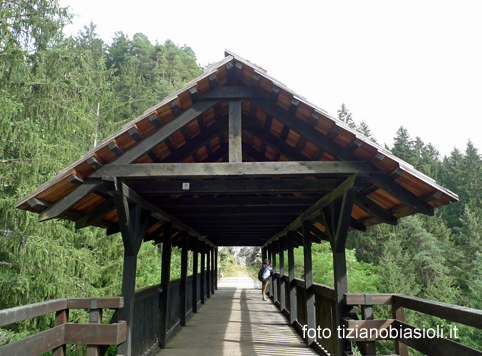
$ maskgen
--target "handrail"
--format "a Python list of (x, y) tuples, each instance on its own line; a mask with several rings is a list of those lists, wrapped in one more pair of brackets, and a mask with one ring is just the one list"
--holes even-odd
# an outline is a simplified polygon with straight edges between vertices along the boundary
[[(471, 308), (400, 294), (358, 294), (346, 293), (344, 297), (345, 304), (352, 306), (359, 305), (363, 308), (370, 308), (374, 305), (392, 305), (392, 319), (380, 320), (373, 320), (373, 313), (371, 313), (370, 320), (357, 320), (345, 319), (345, 326), (351, 329), (362, 328), (368, 329), (375, 328), (379, 330), (381, 335), (383, 330), (397, 330), (397, 334), (388, 338), (394, 340), (397, 346), (405, 350), (403, 355), (409, 355), (405, 346), (409, 346), (423, 353), (433, 353), (439, 355), (447, 355), (460, 354), (481, 356), (482, 352), (446, 338), (447, 334), (452, 334), (452, 328), (450, 331), (437, 328), (436, 332), (427, 330), (427, 336), (419, 337), (407, 337), (406, 335), (414, 335), (415, 331), (420, 329), (405, 323), (405, 308), (472, 327), (482, 329), (482, 310)], [(351, 341), (360, 341), (366, 343), (370, 343), (376, 340), (387, 339), (387, 337), (365, 338), (357, 337)]]
[[(127, 326), (125, 320), (109, 324), (102, 324), (102, 308), (117, 309), (124, 307), (124, 301), (122, 297), (102, 297), (98, 298), (64, 298), (6, 309), (0, 311), (0, 326), (4, 326), (29, 319), (56, 312), (56, 325), (52, 328), (0, 347), (0, 355), (18, 356), (36, 356), (52, 350), (54, 355), (65, 355), (66, 344), (84, 344), (91, 348), (96, 348), (100, 351), (103, 345), (118, 345), (126, 340)], [(68, 323), (69, 309), (90, 309), (90, 324)]]
[(107, 308), (112, 309), (118, 309), (124, 307), (124, 302), (122, 297), (101, 297), (97, 298), (63, 298), (16, 307), (0, 310), (0, 327), (8, 325), (36, 317), (55, 312), (68, 309), (91, 309), (91, 300), (96, 300), (98, 310), (99, 309)]

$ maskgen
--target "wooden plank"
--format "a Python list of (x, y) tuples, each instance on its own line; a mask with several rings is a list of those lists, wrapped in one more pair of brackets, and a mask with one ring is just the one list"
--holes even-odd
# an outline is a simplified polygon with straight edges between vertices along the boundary
[[(344, 319), (344, 326), (348, 329), (353, 329), (350, 336), (348, 335), (349, 331), (348, 330), (344, 333), (347, 340), (358, 342), (373, 342), (379, 340), (391, 340), (394, 338), (390, 337), (389, 328), (393, 325), (395, 321), (394, 319), (378, 320), (350, 320)], [(363, 329), (366, 330), (364, 333)], [(387, 335), (387, 337), (383, 336)]]
[(202, 178), (247, 177), (251, 178), (262, 177), (321, 176), (328, 177), (333, 175), (370, 174), (375, 174), (374, 170), (370, 163), (366, 162), (326, 161), (309, 161), (303, 162), (290, 161), (286, 162), (247, 162), (213, 163), (203, 163), (189, 164), (183, 163), (139, 164), (129, 165), (131, 164), (108, 165), (90, 175), (93, 178), (101, 178), (106, 176), (122, 178), (134, 178), (165, 179), (169, 178), (173, 179), (182, 178), (186, 179), (191, 178), (195, 179)]
[(332, 300), (336, 300), (336, 297), (334, 288), (333, 288), (316, 283), (313, 283), (313, 289), (315, 293), (324, 297)]
[(72, 207), (78, 202), (94, 191), (101, 186), (103, 180), (97, 179), (92, 179), (88, 178), (82, 185), (78, 187), (45, 210), (39, 214), (39, 220), (40, 222), (52, 219), (57, 217), (61, 215)]
[(76, 230), (84, 228), (95, 224), (101, 220), (107, 215), (111, 213), (111, 212), (115, 210), (115, 206), (114, 199), (111, 198), (106, 200), (95, 207), (81, 218), (75, 222), (75, 226)]
[(43, 315), (55, 312), (66, 309), (68, 309), (67, 302), (67, 298), (62, 298), (49, 301), (11, 308), (0, 310), (0, 327)]
[(211, 284), (212, 280), (211, 263), (211, 248), (210, 246), (206, 246), (205, 252), (206, 256), (206, 292), (207, 298), (211, 298)]
[(65, 335), (64, 344), (78, 344), (101, 345), (118, 345), (126, 340), (127, 325), (126, 321), (121, 321), (114, 324), (75, 324), (73, 323), (65, 324)]
[[(415, 327), (396, 320), (393, 323), (394, 328), (399, 330), (403, 329), (402, 336), (398, 339), (405, 344), (427, 355), (448, 356), (458, 355), (471, 356), (481, 356), (482, 352), (445, 338), (438, 338), (434, 339), (430, 337), (423, 337), (419, 338), (415, 337), (404, 337), (410, 335), (406, 333), (411, 332), (411, 335), (415, 335)], [(445, 330), (445, 336), (447, 336), (447, 330)]]
[(225, 208), (246, 206), (247, 207), (265, 207), (280, 206), (289, 207), (310, 206), (316, 202), (319, 198), (317, 197), (304, 196), (296, 197), (273, 196), (265, 197), (219, 197), (213, 198), (209, 197), (195, 198), (188, 197), (170, 198), (171, 197), (149, 200), (153, 203), (163, 208), (178, 207), (178, 208), (189, 207), (204, 208), (211, 207), (220, 207)]
[[(393, 304), (393, 299), (394, 293), (366, 294), (345, 293), (344, 300), (345, 304), (350, 306), (361, 305), (389, 305)], [(367, 295), (371, 301), (370, 300), (369, 304), (366, 303)]]
[(138, 303), (153, 296), (158, 295), (162, 293), (162, 288), (160, 284), (159, 284), (151, 286), (140, 289), (135, 292), (135, 299), (134, 303)]
[(37, 356), (59, 347), (64, 344), (65, 328), (67, 324), (64, 324), (36, 334), (0, 347), (0, 356)]
[(229, 163), (238, 163), (242, 162), (242, 144), (241, 125), (242, 121), (241, 116), (241, 100), (229, 100), (229, 136), (228, 140), (229, 144)]
[(252, 120), (243, 119), (243, 126), (245, 130), (251, 133), (262, 141), (271, 146), (277, 149), (285, 156), (291, 160), (298, 161), (306, 161), (311, 160), (299, 151), (295, 148), (288, 144), (284, 141), (259, 126)]
[(203, 97), (202, 100), (220, 100), (224, 101), (229, 100), (247, 100), (253, 98), (267, 98), (266, 94), (259, 91), (253, 91), (251, 87), (245, 86), (221, 86), (212, 90)]
[[(124, 307), (124, 299), (121, 297), (96, 297), (97, 308), (119, 309)], [(67, 309), (89, 309), (91, 305), (92, 298), (67, 298)]]
[(162, 163), (170, 163), (181, 162), (196, 152), (202, 147), (209, 145), (212, 140), (223, 132), (228, 128), (228, 122), (227, 118), (221, 118), (216, 124), (211, 125), (207, 128), (199, 135), (195, 136), (189, 143), (182, 146), (179, 149), (172, 153), (163, 160)]
[(441, 302), (428, 300), (421, 298), (395, 294), (393, 297), (393, 304), (409, 309), (417, 311), (462, 324), (480, 329), (482, 329), (482, 310), (449, 304)]
[[(257, 180), (242, 180), (234, 179), (232, 180), (206, 180), (202, 181), (198, 180), (193, 181), (189, 180), (181, 182), (177, 181), (140, 181), (130, 183), (130, 187), (139, 194), (161, 195), (164, 194), (190, 194), (188, 195), (201, 194), (236, 193), (248, 194), (251, 193), (261, 194), (266, 193), (296, 193), (301, 192), (324, 193), (333, 190), (343, 181), (339, 179), (325, 179), (321, 180), (309, 179), (294, 179), (272, 180), (261, 179)], [(184, 189), (182, 183), (189, 183), (189, 190)]]

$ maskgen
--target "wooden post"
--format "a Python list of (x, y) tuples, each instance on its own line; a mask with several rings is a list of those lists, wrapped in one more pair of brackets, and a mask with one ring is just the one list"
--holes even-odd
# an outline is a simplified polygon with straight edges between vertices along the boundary
[[(55, 326), (60, 326), (60, 325), (68, 323), (69, 313), (69, 309), (65, 309), (65, 310), (56, 311)], [(65, 344), (53, 349), (52, 356), (65, 356), (67, 355), (66, 350), (66, 346)]]
[[(402, 322), (405, 322), (405, 315), (404, 308), (399, 306), (393, 303), (392, 308), (392, 318)], [(403, 356), (408, 356), (408, 349), (407, 345), (403, 343), (398, 340), (394, 340), (395, 346), (395, 351), (398, 355)]]
[(218, 269), (218, 248), (215, 248), (215, 253), (214, 257), (215, 265), (215, 288), (217, 291), (218, 287), (218, 278), (219, 274)]
[[(362, 354), (365, 355), (376, 355), (376, 344), (373, 340), (373, 342), (359, 342), (358, 345)], [(364, 320), (374, 320), (373, 307), (373, 305), (363, 305), (361, 306), (362, 318)]]
[(211, 281), (212, 277), (211, 268), (211, 247), (209, 246), (207, 246), (206, 257), (206, 280), (207, 278), (206, 285), (207, 297), (210, 298), (211, 296)]
[[(333, 253), (334, 265), (335, 294), (335, 305), (334, 316), (335, 328), (339, 327), (343, 327), (343, 318), (347, 316), (348, 310), (344, 303), (343, 297), (345, 293), (348, 293), (347, 282), (346, 257), (345, 251)], [(351, 349), (351, 343), (345, 339), (341, 338), (337, 338), (339, 345), (339, 349), (346, 351), (346, 349)]]
[(193, 243), (192, 249), (193, 253), (193, 270), (192, 291), (192, 303), (193, 313), (197, 313), (198, 309), (197, 304), (198, 306), (198, 301), (199, 301), (197, 296), (199, 287), (198, 282), (198, 275), (199, 261), (198, 254), (199, 244), (199, 240), (196, 238)]
[[(313, 288), (313, 281), (312, 258), (312, 248), (311, 227), (312, 223), (308, 221), (303, 221), (303, 237), (304, 259), (305, 288), (305, 293), (306, 297), (305, 301), (306, 305), (306, 317), (308, 331), (310, 329), (316, 329), (315, 312), (315, 294)], [(316, 339), (316, 337), (310, 337), (308, 332), (306, 338), (307, 345), (310, 346)]]
[(172, 238), (172, 222), (168, 222), (164, 223), (163, 246), (162, 253), (161, 286), (162, 292), (159, 297), (159, 311), (158, 334), (159, 347), (163, 349), (167, 348), (168, 317), (169, 299), (170, 265), (171, 267)]
[(262, 259), (261, 263), (263, 264), (266, 259), (268, 258), (267, 249), (266, 247), (262, 247), (261, 254), (261, 261)]
[[(97, 306), (97, 298), (91, 298), (91, 306), (89, 316), (89, 323), (92, 324), (102, 324), (102, 309), (98, 309)], [(87, 351), (86, 355), (89, 356), (101, 356), (101, 346), (97, 345), (87, 345)]]
[(205, 305), (206, 286), (205, 265), (205, 244), (202, 240), (200, 243), (200, 253), (201, 257), (200, 270), (200, 293), (201, 303)]
[(275, 243), (273, 243), (271, 253), (273, 273), (272, 283), (273, 297), (273, 303), (277, 303), (279, 301), (278, 298), (278, 282), (275, 275), (277, 266), (276, 259), (276, 247)]
[(214, 294), (214, 286), (216, 283), (216, 265), (214, 249), (216, 248), (212, 247), (211, 248), (211, 294)]
[(113, 195), (124, 247), (124, 258), (122, 282), (122, 295), (124, 299), (124, 306), (120, 311), (120, 320), (125, 320), (127, 325), (126, 341), (118, 346), (118, 353), (125, 356), (131, 356), (132, 352), (132, 338), (134, 319), (135, 287), (136, 281), (137, 255), (143, 239), (149, 216), (145, 215), (141, 217), (142, 210), (139, 204), (129, 205), (127, 197), (121, 193), (121, 185), (116, 182)]
[(285, 288), (285, 283), (284, 276), (285, 272), (284, 257), (283, 248), (283, 244), (286, 238), (286, 236), (281, 236), (279, 239), (279, 267), (280, 271), (279, 290), (280, 311), (283, 312), (283, 311), (286, 307), (285, 300), (286, 293)]
[(293, 238), (292, 236), (293, 232), (289, 232), (287, 237), (288, 257), (289, 281), (289, 286), (290, 294), (289, 292), (290, 314), (290, 324), (293, 325), (297, 320), (297, 306), (296, 285), (295, 278), (294, 255), (294, 249)]
[[(268, 287), (269, 298), (273, 299), (273, 279), (275, 278), (270, 278), (270, 281)], [(268, 245), (267, 250), (268, 258), (272, 263), (272, 245)]]
[(187, 285), (188, 251), (188, 243), (189, 237), (187, 232), (182, 232), (182, 239), (181, 243), (182, 247), (181, 254), (181, 274), (180, 297), (180, 322), (181, 326), (186, 326), (187, 304)]
[(242, 119), (241, 117), (242, 113), (240, 100), (233, 100), (229, 102), (229, 163), (235, 163), (242, 162), (242, 130), (241, 123)]

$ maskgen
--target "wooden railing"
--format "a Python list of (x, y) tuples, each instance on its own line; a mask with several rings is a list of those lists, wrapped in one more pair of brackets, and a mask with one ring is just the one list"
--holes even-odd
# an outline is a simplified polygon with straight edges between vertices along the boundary
[[(158, 326), (159, 296), (164, 292), (159, 285), (149, 287), (138, 290), (135, 294), (134, 314), (136, 317), (134, 320), (132, 336), (132, 355), (138, 356), (147, 354), (151, 354), (158, 349)], [(168, 328), (167, 339), (171, 339), (181, 327), (181, 310), (180, 305), (181, 301), (180, 294), (181, 279), (176, 279), (169, 282), (169, 304), (167, 316), (167, 324)], [(186, 320), (189, 320), (193, 314), (193, 300), (192, 296), (193, 290), (192, 285), (193, 275), (187, 277), (187, 305)], [(201, 304), (200, 287), (197, 290), (197, 306), (199, 310)], [(198, 286), (200, 283), (201, 277), (198, 273)]]
[[(56, 323), (55, 327), (20, 340), (0, 347), (0, 356), (38, 356), (53, 349), (53, 356), (66, 356), (66, 344), (87, 344), (87, 355), (104, 355), (110, 345), (118, 345), (126, 341), (126, 332), (127, 326), (125, 321), (119, 321), (119, 314), (124, 304), (122, 297), (106, 297), (104, 298), (65, 298), (8, 309), (0, 310), (0, 327), (51, 313), (56, 313)], [(159, 284), (136, 291), (134, 301), (134, 318), (132, 328), (132, 355), (137, 356), (154, 353), (158, 348), (158, 332), (159, 298), (163, 291)], [(181, 326), (180, 290), (181, 279), (170, 281), (169, 286), (168, 328), (167, 339), (172, 338)], [(89, 324), (68, 323), (69, 309), (90, 309), (90, 315)], [(187, 276), (187, 304), (185, 320), (189, 320), (193, 314), (193, 276)], [(105, 308), (116, 310), (109, 324), (102, 324), (102, 311)], [(196, 302), (198, 310), (202, 303), (200, 288), (197, 288)], [(206, 285), (204, 297), (210, 295)], [(198, 274), (198, 287), (202, 276)]]
[[(393, 340), (396, 355), (408, 356), (408, 346), (427, 355), (447, 355), (482, 356), (482, 352), (448, 339), (450, 331), (446, 328), (440, 338), (434, 338), (430, 332), (423, 337), (415, 337), (414, 333), (415, 327), (406, 323), (405, 316), (405, 308), (453, 322), (477, 328), (482, 330), (482, 310), (475, 309), (398, 294), (353, 294), (349, 293), (344, 296), (345, 304), (350, 307), (359, 306), (361, 310), (361, 320), (357, 319), (358, 315), (350, 313), (351, 318), (344, 318), (345, 335), (348, 336), (348, 328), (359, 330), (357, 338), (353, 337), (345, 339), (356, 343), (363, 355), (376, 355), (375, 340)], [(313, 288), (315, 295), (315, 322), (316, 328), (326, 332), (320, 336), (317, 331), (315, 343), (311, 346), (322, 355), (338, 355), (337, 345), (338, 337), (340, 333), (337, 329), (339, 323), (334, 319), (335, 301), (335, 292), (333, 288), (314, 283)], [(302, 329), (307, 322), (305, 292), (305, 281), (295, 278), (292, 283), (295, 293), (290, 293), (291, 288), (288, 276), (281, 277), (279, 273), (274, 273), (272, 281), (274, 289), (271, 298), (275, 304), (289, 319), (293, 320), (290, 295), (295, 295), (294, 303), (296, 307), (294, 327), (303, 338), (307, 331)], [(374, 319), (373, 305), (391, 305), (392, 319)], [(378, 330), (378, 338), (365, 337), (360, 331), (362, 328), (366, 330), (374, 329)], [(390, 327), (398, 331), (397, 337), (390, 337)], [(386, 332), (389, 337), (384, 337)], [(391, 335), (396, 336), (394, 331)]]
[[(363, 320), (346, 319), (345, 324), (347, 328), (378, 329), (373, 333), (379, 337), (365, 338), (353, 338), (352, 341), (358, 341), (359, 346), (368, 348), (367, 352), (374, 350), (371, 354), (376, 355), (375, 340), (394, 340), (396, 353), (402, 356), (408, 356), (407, 346), (429, 355), (447, 355), (482, 356), (482, 352), (448, 339), (452, 331), (452, 337), (456, 336), (453, 328), (448, 328), (423, 326), (415, 327), (406, 323), (405, 316), (405, 308), (450, 321), (477, 328), (482, 330), (482, 310), (475, 309), (399, 294), (353, 294), (347, 293), (345, 297), (345, 303), (350, 306), (361, 306)], [(374, 319), (373, 310), (373, 305), (392, 305), (392, 319), (386, 319), (378, 320)], [(395, 330), (390, 334), (390, 329)], [(420, 330), (415, 334), (416, 329)]]
[[(18, 341), (0, 347), (0, 356), (36, 356), (53, 350), (53, 356), (65, 356), (67, 344), (80, 344), (87, 345), (87, 355), (98, 355), (105, 345), (118, 345), (126, 340), (126, 323), (121, 321), (110, 324), (102, 324), (102, 312), (103, 308), (112, 309), (118, 309), (123, 307), (123, 297), (108, 297), (106, 298), (64, 298), (7, 309), (0, 311), (0, 327), (23, 321), (29, 319), (56, 312), (55, 324), (53, 328), (35, 334)], [(89, 309), (89, 324), (69, 323), (68, 318), (70, 309)]]
[[(316, 335), (316, 343), (312, 346), (321, 354), (327, 354), (336, 355), (336, 346), (337, 340), (336, 327), (333, 319), (335, 306), (335, 293), (334, 289), (323, 285), (314, 283), (313, 288), (315, 295), (315, 316), (316, 324), (323, 330), (325, 329), (330, 330), (330, 336), (326, 333), (319, 338)], [(276, 306), (289, 318), (292, 312), (291, 308), (289, 279), (286, 275), (282, 277), (284, 283), (281, 283), (281, 278), (279, 273), (273, 274), (273, 286), (276, 290), (273, 294), (272, 298)], [(295, 278), (293, 282), (295, 289), (296, 320), (294, 324), (295, 328), (302, 337), (307, 332), (303, 332), (303, 325), (307, 325), (307, 320), (305, 296), (305, 280)], [(281, 293), (284, 293), (284, 308), (282, 308), (281, 297)], [(284, 287), (284, 292), (282, 289), (282, 284)]]

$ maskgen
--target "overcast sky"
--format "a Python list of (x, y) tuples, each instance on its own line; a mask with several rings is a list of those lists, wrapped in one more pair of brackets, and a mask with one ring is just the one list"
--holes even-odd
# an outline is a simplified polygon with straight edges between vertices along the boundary
[(63, 6), (68, 5), (77, 16), (65, 32), (75, 35), (86, 24), (93, 21), (100, 36), (110, 43), (116, 31), (122, 31), (130, 37), (141, 31), (154, 43), (169, 39), (180, 45), (188, 45), (195, 51), (200, 66), (223, 59), (225, 48), (266, 69), (269, 74), (334, 116), (344, 102), (356, 121), (366, 121), (379, 143), (391, 146), (398, 127), (404, 126), (413, 138), (419, 135), (425, 143), (431, 142), (444, 155), (449, 155), (455, 146), (464, 152), (469, 138), (482, 153), (482, 115), (479, 109), (482, 93), (482, 0), (434, 1), (387, 1), (354, 0), (350, 1), (280, 1), (221, 1), (200, 0), (168, 1), (124, 1), (60, 0)]

